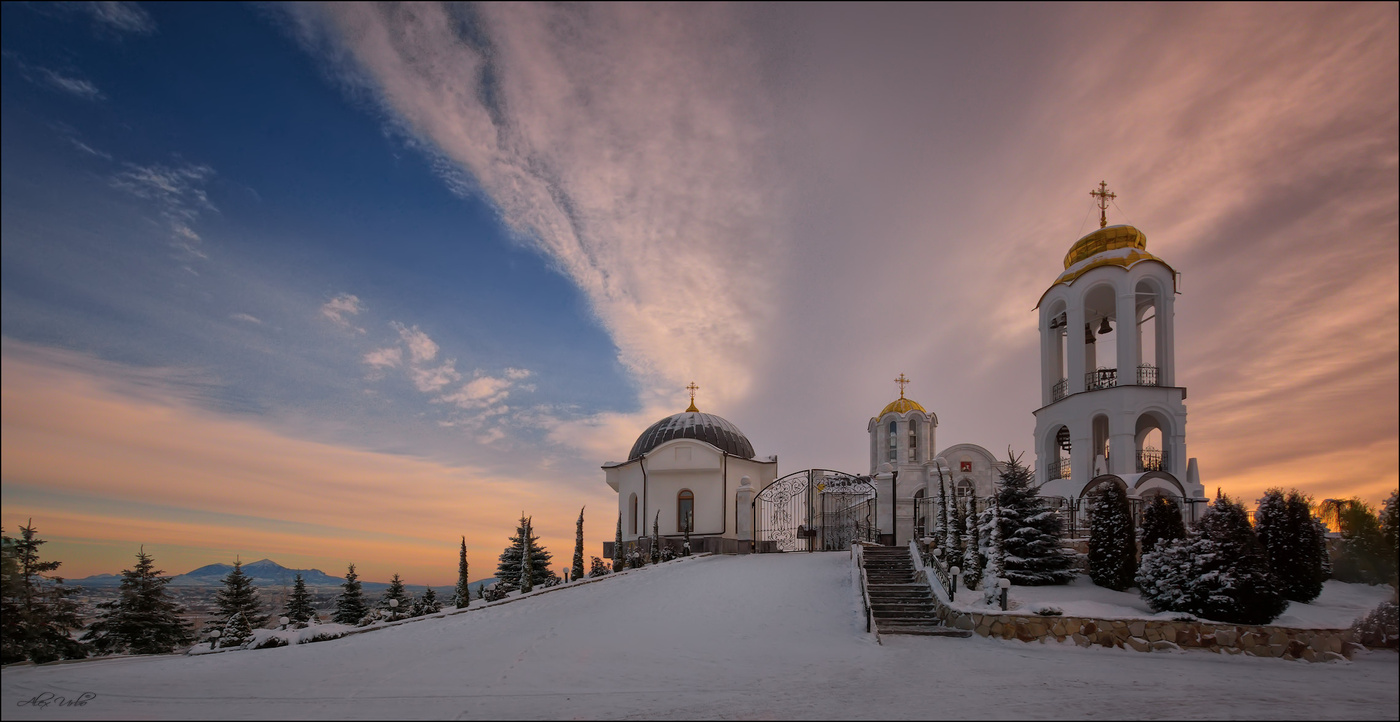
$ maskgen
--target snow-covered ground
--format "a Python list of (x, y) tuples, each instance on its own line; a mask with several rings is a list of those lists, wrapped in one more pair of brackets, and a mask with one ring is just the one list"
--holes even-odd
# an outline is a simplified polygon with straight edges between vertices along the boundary
[[(1196, 652), (1168, 654), (982, 639), (886, 637), (883, 647), (865, 632), (846, 552), (699, 558), (655, 567), (517, 602), (314, 644), (188, 657), (132, 658), (5, 670), (0, 686), (5, 719), (130, 718), (717, 718), (1142, 717), (1396, 718), (1400, 703), (1400, 661), (1394, 653), (1367, 653), (1351, 663), (1309, 664)], [(85, 692), (95, 694), (82, 708), (18, 706), (44, 692), (74, 697)]]
[[(1135, 619), (1172, 618), (1180, 615), (1173, 612), (1154, 613), (1134, 588), (1123, 592), (1116, 591), (1097, 586), (1086, 575), (1080, 575), (1070, 585), (1033, 587), (1012, 586), (1009, 596), (1009, 610), (1021, 613), (1032, 613), (1043, 607), (1050, 606), (1061, 610), (1063, 616), (1108, 619)], [(1394, 593), (1390, 587), (1327, 581), (1319, 598), (1308, 604), (1291, 602), (1283, 614), (1271, 624), (1278, 626), (1326, 629), (1348, 628), (1356, 619), (1363, 617)], [(954, 607), (968, 611), (986, 612), (980, 591), (960, 595)]]

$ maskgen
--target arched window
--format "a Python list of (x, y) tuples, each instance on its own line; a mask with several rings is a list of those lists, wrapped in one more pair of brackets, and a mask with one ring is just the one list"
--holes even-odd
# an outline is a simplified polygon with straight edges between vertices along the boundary
[(677, 511), (678, 515), (677, 520), (677, 527), (678, 531), (693, 531), (694, 503), (694, 495), (689, 489), (679, 492), (678, 497)]
[(637, 496), (634, 492), (630, 497), (629, 534), (636, 535), (638, 526), (638, 501)]
[(908, 444), (909, 452), (909, 459), (910, 463), (918, 463), (918, 424), (917, 419), (911, 418), (909, 424)]
[(957, 482), (955, 494), (960, 497), (971, 496), (974, 492), (974, 487), (973, 482), (965, 478)]
[(897, 462), (897, 441), (898, 437), (897, 428), (897, 421), (893, 420), (889, 423), (888, 444), (888, 461), (893, 462)]

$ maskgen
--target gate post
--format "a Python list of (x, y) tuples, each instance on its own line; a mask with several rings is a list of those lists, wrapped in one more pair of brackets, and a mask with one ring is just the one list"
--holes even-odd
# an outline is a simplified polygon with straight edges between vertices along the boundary
[(753, 546), (754, 532), (754, 516), (753, 501), (754, 493), (749, 476), (743, 476), (739, 483), (739, 487), (736, 492), (736, 529), (738, 541), (738, 553), (743, 554), (749, 552)]

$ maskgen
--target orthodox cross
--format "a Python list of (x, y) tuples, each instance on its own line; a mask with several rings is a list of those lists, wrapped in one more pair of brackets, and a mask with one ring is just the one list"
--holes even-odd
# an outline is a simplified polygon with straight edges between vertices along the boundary
[(905, 386), (911, 381), (902, 373), (895, 379), (895, 383), (899, 386), (901, 398), (904, 398), (904, 392)]
[(694, 404), (695, 396), (695, 392), (700, 388), (693, 381), (686, 386), (690, 394), (690, 406), (688, 410), (692, 412), (698, 411)]
[(1106, 227), (1106, 209), (1110, 201), (1116, 198), (1116, 193), (1108, 191), (1106, 181), (1101, 181), (1100, 185), (1098, 190), (1091, 190), (1090, 195), (1096, 198), (1096, 205), (1101, 209), (1101, 228)]

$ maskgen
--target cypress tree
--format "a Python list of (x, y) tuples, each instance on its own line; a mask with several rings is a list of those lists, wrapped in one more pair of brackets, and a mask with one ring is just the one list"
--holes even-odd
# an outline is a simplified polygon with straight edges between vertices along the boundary
[(1061, 545), (1061, 522), (1059, 516), (1047, 506), (1034, 483), (1031, 471), (1020, 463), (1020, 459), (1008, 450), (1008, 461), (1001, 475), (1001, 482), (997, 497), (1001, 519), (1000, 530), (1005, 557), (1005, 576), (1014, 584), (1026, 586), (1064, 584), (1075, 578), (1074, 559)]
[(21, 537), (16, 539), (0, 534), (4, 553), (3, 612), (3, 661), (7, 663), (28, 659), (40, 663), (62, 659), (80, 659), (88, 656), (87, 646), (73, 638), (71, 633), (82, 626), (76, 601), (69, 598), (79, 590), (64, 585), (62, 577), (51, 577), (46, 574), (62, 566), (60, 561), (40, 561), (38, 548), (47, 541), (38, 538), (31, 519), (27, 526), (21, 527)]
[(264, 614), (258, 592), (251, 579), (241, 568), (241, 559), (236, 558), (234, 567), (223, 580), (224, 588), (219, 591), (216, 596), (220, 620), (230, 620), (235, 614), (242, 614), (247, 624), (252, 628), (262, 628), (270, 618), (269, 614)]
[[(389, 585), (378, 603), (377, 608), (387, 615), (390, 620), (400, 619), (408, 616), (411, 611), (411, 600), (398, 573), (394, 573)], [(397, 602), (396, 606), (390, 602)]]
[(1282, 489), (1268, 489), (1256, 508), (1254, 524), (1255, 533), (1266, 552), (1270, 569), (1278, 582), (1280, 590), (1285, 598), (1306, 603), (1316, 598), (1322, 591), (1323, 572), (1316, 527), (1312, 520), (1310, 500), (1295, 489), (1285, 497)]
[(582, 579), (584, 575), (584, 539), (583, 534), (584, 512), (585, 507), (581, 508), (576, 527), (576, 543), (571, 571), (571, 577), (575, 580)]
[(299, 572), (295, 577), (293, 588), (287, 602), (283, 615), (296, 624), (306, 624), (316, 618), (313, 600), (306, 587), (302, 576)]
[(1090, 577), (1096, 585), (1120, 591), (1133, 585), (1137, 569), (1136, 537), (1129, 500), (1124, 489), (1117, 483), (1103, 483), (1092, 493), (1090, 509), (1090, 531), (1088, 559)]
[(1387, 569), (1391, 576), (1392, 586), (1397, 586), (1396, 578), (1400, 565), (1400, 532), (1397, 528), (1400, 524), (1400, 491), (1393, 491), (1384, 504), (1381, 516), (1381, 530), (1382, 544), (1385, 550), (1384, 557), (1388, 564)]
[(965, 520), (963, 538), (964, 552), (962, 566), (964, 579), (969, 589), (976, 589), (982, 575), (983, 561), (979, 535), (975, 496), (969, 495), (963, 516)]
[(617, 523), (616, 533), (613, 550), (612, 563), (612, 571), (619, 572), (623, 570), (625, 565), (625, 556), (623, 547), (622, 530), (622, 514), (619, 512)]
[(223, 627), (219, 641), (219, 647), (225, 648), (241, 647), (254, 640), (253, 628), (243, 613), (235, 612), (227, 621)]
[(689, 556), (691, 552), (690, 534), (692, 523), (692, 519), (687, 519), (687, 522), (684, 527), (683, 537), (682, 556)]
[(951, 527), (953, 526), (950, 499), (940, 473), (939, 490), (939, 516), (938, 525), (939, 544), (943, 551), (944, 564), (950, 566), (955, 564), (954, 556), (956, 551), (953, 542)]
[(983, 541), (983, 557), (985, 561), (983, 569), (982, 586), (985, 602), (991, 604), (999, 601), (999, 578), (1005, 577), (1005, 554), (1001, 532), (1002, 522), (998, 498), (994, 495), (981, 517), (981, 537)]
[(505, 548), (499, 558), (498, 568), (495, 576), (498, 581), (516, 587), (524, 586), (521, 582), (522, 556), (522, 539), (528, 539), (528, 546), (532, 560), (531, 586), (540, 586), (555, 575), (549, 568), (552, 556), (546, 549), (538, 544), (538, 537), (534, 535), (531, 526), (531, 531), (526, 531), (530, 520), (522, 514), (515, 535), (510, 538), (510, 545)]
[(520, 580), (520, 590), (522, 594), (533, 591), (533, 560), (530, 548), (526, 541), (529, 536), (531, 523), (527, 520), (523, 537), (522, 535), (521, 548), (522, 562)]
[(91, 643), (95, 651), (104, 654), (165, 654), (192, 641), (189, 626), (182, 618), (184, 609), (166, 596), (166, 586), (172, 579), (162, 576), (163, 571), (154, 569), (153, 558), (142, 550), (137, 554), (137, 563), (134, 569), (123, 570), (119, 599), (98, 604), (102, 614), (87, 630), (82, 639)]
[(459, 554), (459, 572), (453, 600), (455, 607), (459, 609), (468, 607), (470, 602), (470, 592), (468, 574), (468, 561), (464, 535), (462, 536)]
[(348, 568), (345, 583), (341, 585), (343, 590), (337, 598), (333, 618), (334, 622), (346, 625), (356, 625), (368, 614), (369, 609), (363, 593), (362, 587), (355, 570), (355, 566), (352, 562)]
[(962, 509), (962, 502), (955, 492), (949, 496), (949, 507), (948, 529), (949, 539), (948, 564), (953, 565), (960, 565), (965, 551), (962, 535), (964, 524)]
[(1141, 550), (1144, 555), (1153, 549), (1162, 541), (1169, 541), (1186, 538), (1186, 532), (1180, 508), (1174, 498), (1165, 496), (1153, 496), (1143, 509), (1141, 532)]
[(1324, 582), (1333, 577), (1333, 567), (1327, 538), (1328, 528), (1318, 519), (1313, 516), (1313, 524), (1318, 545), (1318, 555), (1320, 559), (1321, 573), (1321, 578)]

